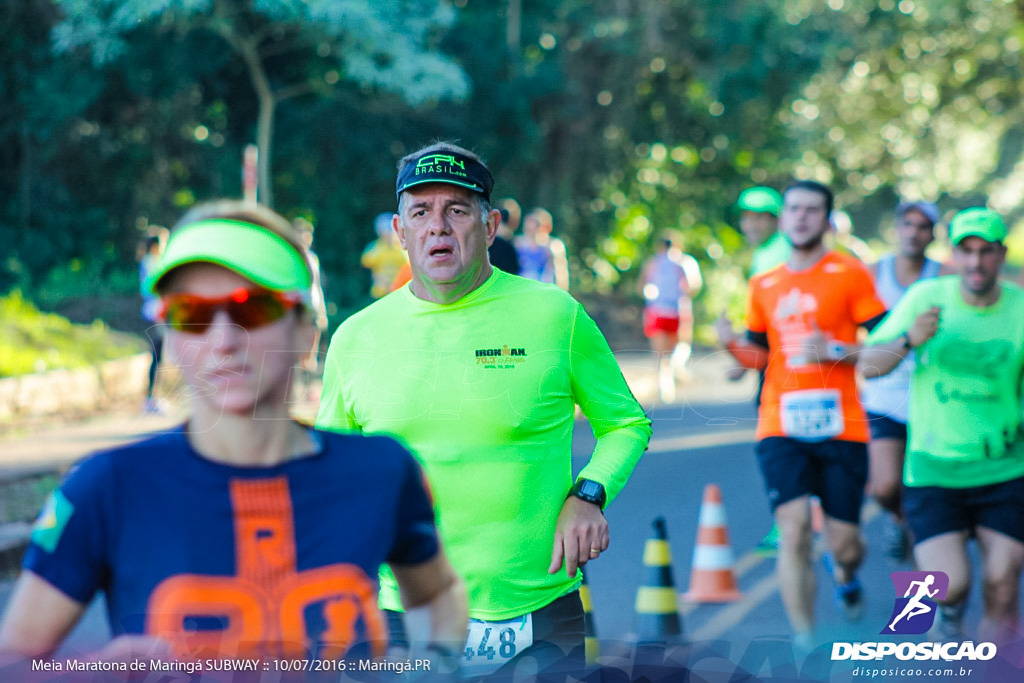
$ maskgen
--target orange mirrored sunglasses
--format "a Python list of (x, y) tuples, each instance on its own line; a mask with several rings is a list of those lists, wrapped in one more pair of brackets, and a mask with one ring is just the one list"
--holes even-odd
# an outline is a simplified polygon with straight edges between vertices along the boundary
[(224, 311), (233, 322), (247, 330), (258, 328), (281, 319), (286, 312), (296, 307), (299, 303), (296, 296), (274, 291), (240, 288), (223, 297), (210, 298), (188, 293), (173, 293), (162, 296), (161, 319), (174, 330), (195, 334), (205, 333), (218, 311)]

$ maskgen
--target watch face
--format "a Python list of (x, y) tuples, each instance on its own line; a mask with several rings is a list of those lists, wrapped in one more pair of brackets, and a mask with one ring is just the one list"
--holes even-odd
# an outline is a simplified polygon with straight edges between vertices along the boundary
[(597, 497), (600, 493), (601, 485), (596, 482), (587, 479), (580, 488), (581, 493), (589, 497)]

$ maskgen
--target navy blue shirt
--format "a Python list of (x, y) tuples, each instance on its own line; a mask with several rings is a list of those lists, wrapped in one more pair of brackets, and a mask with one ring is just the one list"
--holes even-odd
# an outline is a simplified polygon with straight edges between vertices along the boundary
[(212, 462), (194, 452), (181, 428), (172, 432), (96, 454), (77, 464), (48, 502), (37, 524), (23, 565), (78, 602), (88, 602), (98, 590), (105, 591), (112, 634), (153, 634), (169, 639), (181, 655), (227, 657), (248, 655), (340, 657), (355, 643), (387, 640), (377, 604), (377, 574), (380, 563), (419, 564), (439, 551), (433, 512), (418, 464), (393, 438), (314, 432), (323, 443), (319, 453), (269, 467), (236, 467)]

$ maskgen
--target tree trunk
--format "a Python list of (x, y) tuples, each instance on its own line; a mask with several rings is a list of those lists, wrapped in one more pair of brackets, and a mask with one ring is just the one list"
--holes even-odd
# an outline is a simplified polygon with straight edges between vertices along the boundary
[(271, 156), (277, 100), (270, 92), (265, 95), (261, 93), (259, 99), (259, 111), (257, 125), (257, 146), (259, 150), (258, 165), (257, 201), (272, 208), (274, 202), (271, 178)]
[(510, 75), (514, 78), (519, 75), (522, 11), (521, 0), (507, 0), (506, 33), (506, 57)]
[(27, 234), (30, 228), (32, 209), (32, 194), (31, 190), (34, 179), (34, 162), (32, 142), (29, 130), (29, 124), (23, 121), (19, 127), (19, 138), (21, 149), (21, 169), (18, 175), (19, 179), (19, 200), (20, 206), (19, 219), (21, 234)]
[(278, 100), (271, 87), (259, 49), (258, 40), (252, 36), (242, 36), (225, 23), (220, 26), (221, 33), (243, 59), (258, 100), (259, 109), (256, 129), (257, 145), (259, 151), (257, 200), (269, 207), (273, 207), (273, 192), (271, 176), (271, 150), (273, 138), (274, 119)]

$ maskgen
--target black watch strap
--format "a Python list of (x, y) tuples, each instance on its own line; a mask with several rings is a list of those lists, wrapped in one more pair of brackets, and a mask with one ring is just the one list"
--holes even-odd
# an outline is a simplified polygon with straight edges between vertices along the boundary
[(570, 491), (570, 495), (574, 496), (584, 501), (598, 505), (603, 511), (607, 498), (606, 492), (604, 486), (600, 483), (590, 479), (580, 478), (575, 483)]

